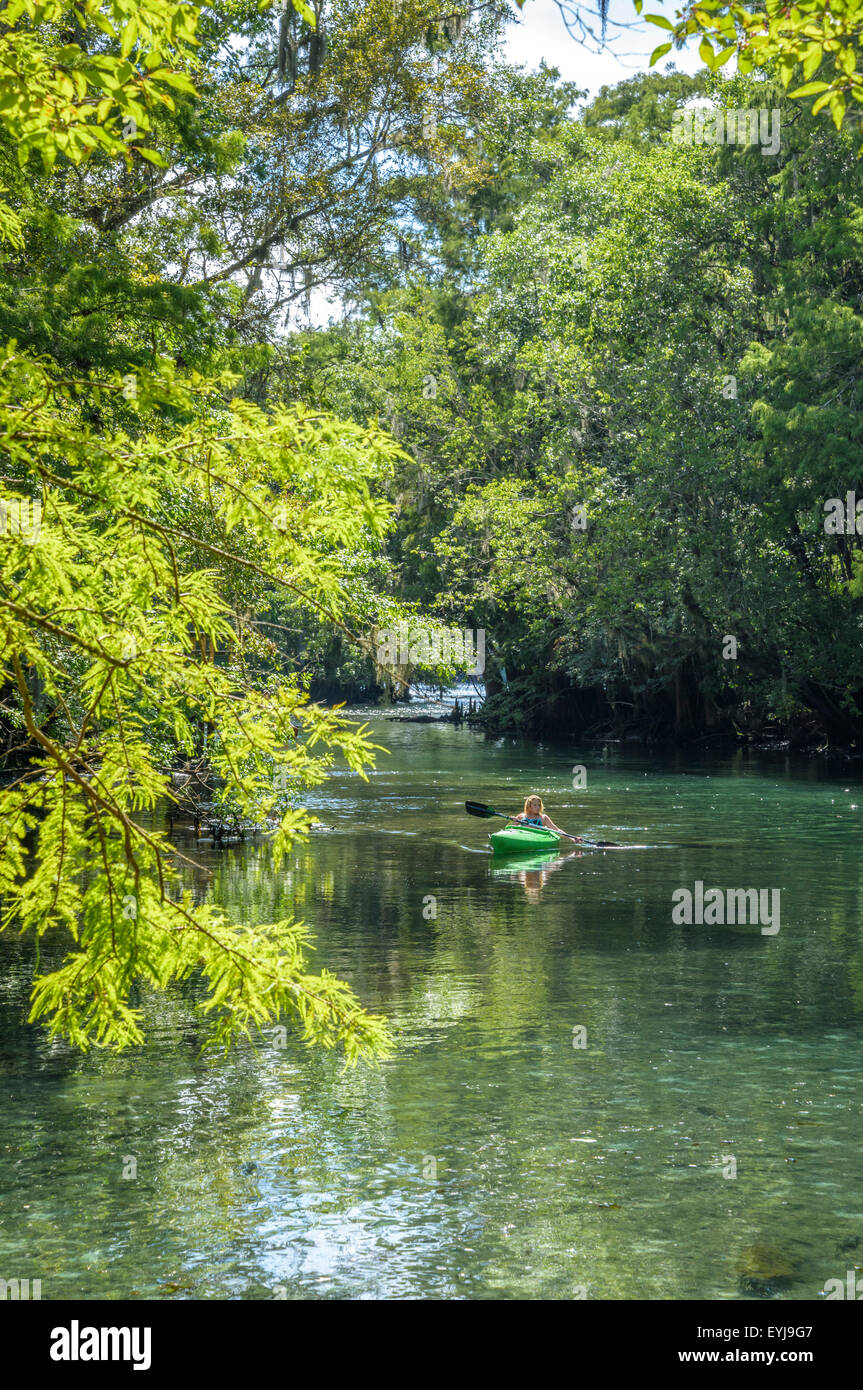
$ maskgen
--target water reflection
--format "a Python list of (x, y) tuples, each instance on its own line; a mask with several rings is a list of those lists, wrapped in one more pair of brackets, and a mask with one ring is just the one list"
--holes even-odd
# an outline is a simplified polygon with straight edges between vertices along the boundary
[[(393, 750), (367, 785), (334, 772), (311, 807), (333, 830), (315, 835), (275, 874), (263, 841), (195, 852), (201, 867), (184, 869), (188, 886), (254, 922), (295, 914), (315, 927), (319, 962), (347, 977), (369, 1007), (387, 1012), (398, 1035), (398, 1054), (378, 1070), (344, 1071), (337, 1060), (270, 1035), (226, 1060), (202, 1060), (193, 986), (167, 999), (140, 992), (152, 1040), (140, 1054), (82, 1058), (21, 1024), (34, 969), (28, 943), (4, 939), (0, 987), (0, 1075), (2, 1079), (0, 1253), (8, 1271), (43, 1279), (43, 1297), (570, 1297), (577, 1286), (598, 1298), (816, 1298), (826, 1279), (842, 1276), (863, 1246), (863, 1161), (860, 1149), (863, 999), (859, 783), (814, 765), (747, 759), (643, 758), (484, 739), (476, 730), (404, 723), (375, 730)], [(651, 849), (554, 852), (547, 862), (494, 860), (486, 851), (485, 829), (463, 815), (467, 795), (510, 806), (526, 786), (540, 790), (569, 828)], [(782, 931), (773, 939), (748, 926), (684, 927), (671, 921), (671, 893), (699, 879), (724, 886), (768, 885), (782, 888)], [(568, 789), (574, 760), (588, 767), (587, 790)], [(130, 1155), (138, 1176), (122, 1177)]]
[(562, 869), (569, 861), (583, 857), (584, 852), (575, 850), (560, 854), (556, 849), (548, 853), (492, 858), (490, 872), (493, 878), (508, 879), (519, 883), (524, 887), (526, 899), (530, 902), (539, 903), (543, 888), (553, 873)]

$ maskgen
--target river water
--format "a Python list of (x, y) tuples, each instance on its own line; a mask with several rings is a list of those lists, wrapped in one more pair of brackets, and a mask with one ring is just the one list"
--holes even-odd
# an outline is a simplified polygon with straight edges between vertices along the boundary
[[(34, 966), (28, 946), (13, 939), (0, 943), (0, 1277), (41, 1278), (44, 1298), (378, 1298), (819, 1299), (825, 1283), (863, 1265), (863, 938), (861, 932), (863, 789), (858, 775), (782, 758), (665, 756), (490, 738), (465, 727), (371, 718), (377, 739), (390, 749), (368, 782), (336, 772), (308, 803), (330, 829), (314, 835), (275, 876), (262, 841), (198, 854), (210, 876), (190, 870), (190, 885), (248, 920), (297, 914), (314, 927), (318, 962), (349, 979), (366, 1005), (387, 1015), (397, 1035), (397, 1053), (377, 1069), (353, 1069), (277, 1037), (214, 1062), (203, 1061), (191, 997), (147, 1001), (150, 1043), (135, 1055), (80, 1057), (21, 1022)], [(539, 791), (558, 824), (627, 845), (520, 865), (495, 862), (487, 851), (488, 824), (463, 814), (466, 797), (516, 809), (527, 792)], [(759, 925), (677, 925), (672, 919), (672, 893), (699, 880), (707, 886), (780, 890), (781, 930), (765, 934)], [(587, 786), (574, 788), (573, 766), (584, 766)]]

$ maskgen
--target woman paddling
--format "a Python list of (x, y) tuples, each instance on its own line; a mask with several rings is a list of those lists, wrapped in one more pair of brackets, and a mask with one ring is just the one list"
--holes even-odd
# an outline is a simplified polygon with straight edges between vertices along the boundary
[[(524, 810), (512, 819), (521, 823), (545, 828), (557, 833), (567, 835), (551, 819), (545, 812), (541, 797), (535, 794), (527, 797), (524, 803)], [(569, 837), (575, 839), (581, 837)]]

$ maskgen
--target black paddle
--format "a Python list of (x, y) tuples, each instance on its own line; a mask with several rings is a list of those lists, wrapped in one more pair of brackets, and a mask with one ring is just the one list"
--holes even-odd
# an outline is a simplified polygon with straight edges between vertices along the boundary
[[(501, 817), (511, 822), (515, 821), (515, 817), (496, 811), (490, 806), (473, 801), (465, 801), (465, 809), (468, 814), (481, 818)], [(588, 841), (583, 838), (570, 835), (565, 832), (559, 832), (563, 837), (578, 843), (597, 848), (620, 847), (616, 842), (602, 841)]]

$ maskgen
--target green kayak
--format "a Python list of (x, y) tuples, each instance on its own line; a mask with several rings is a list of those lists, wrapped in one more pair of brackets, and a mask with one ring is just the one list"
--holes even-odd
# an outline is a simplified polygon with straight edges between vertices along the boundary
[(557, 834), (544, 828), (521, 825), (514, 825), (503, 828), (489, 836), (494, 854), (533, 853), (544, 850), (552, 850), (558, 847), (560, 838)]

